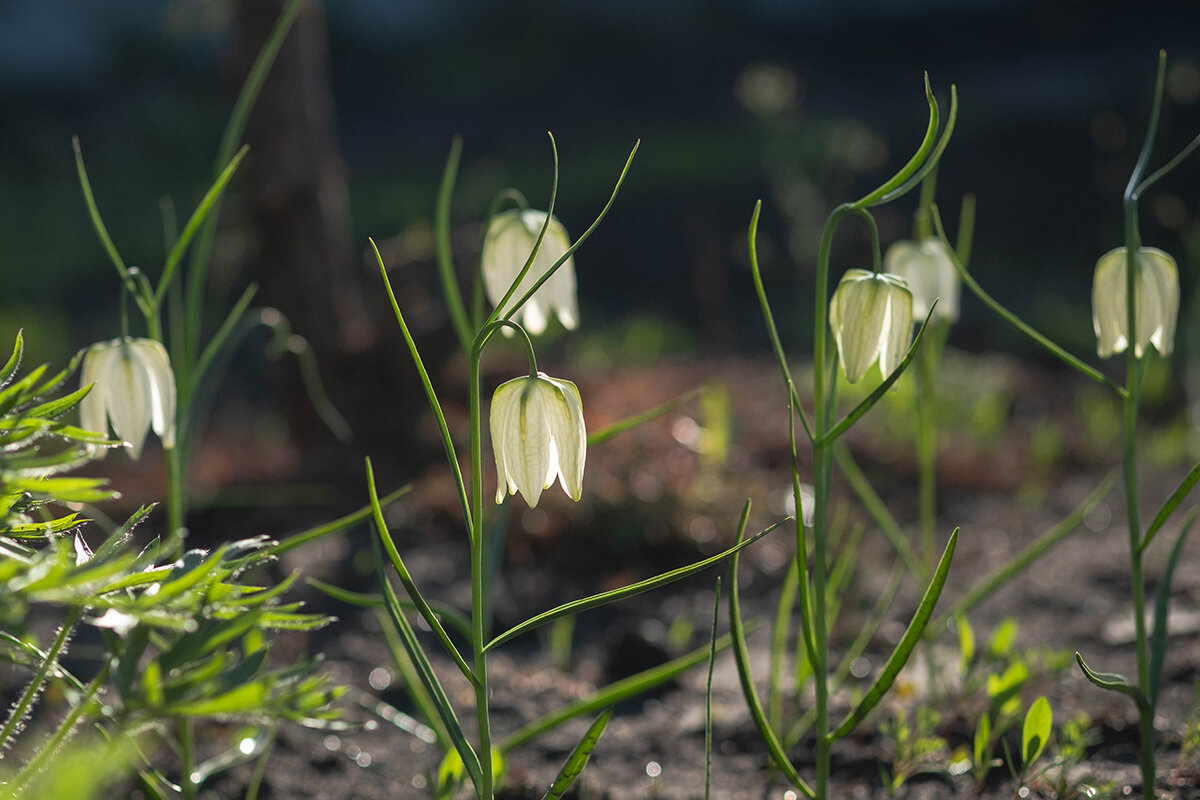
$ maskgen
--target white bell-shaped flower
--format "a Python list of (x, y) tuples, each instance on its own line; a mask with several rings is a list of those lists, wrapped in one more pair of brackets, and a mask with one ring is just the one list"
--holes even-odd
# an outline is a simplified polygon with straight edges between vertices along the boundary
[(168, 356), (162, 344), (154, 340), (126, 338), (94, 344), (83, 359), (81, 385), (92, 384), (92, 389), (80, 404), (81, 428), (107, 434), (110, 421), (113, 430), (119, 438), (128, 443), (130, 458), (139, 459), (148, 432), (151, 426), (167, 449), (175, 446), (176, 387)]
[[(547, 217), (546, 212), (533, 210), (509, 210), (493, 216), (487, 230), (482, 250), (481, 267), (487, 297), (494, 307), (501, 302), (528, 259)], [(529, 334), (538, 335), (545, 330), (551, 315), (556, 315), (564, 328), (573, 329), (579, 324), (573, 258), (568, 258), (562, 265), (516, 313), (515, 319)], [(571, 246), (566, 230), (557, 218), (551, 217), (543, 240), (533, 263), (505, 308), (500, 310), (502, 315), (538, 281)], [(511, 330), (504, 328), (505, 335), (512, 335)]]
[(937, 298), (935, 317), (953, 322), (959, 318), (960, 279), (954, 265), (941, 240), (932, 236), (919, 242), (910, 240), (899, 241), (889, 247), (884, 257), (884, 270), (905, 279), (913, 298), (913, 316), (916, 321), (923, 320)]
[(498, 387), (493, 397), (490, 415), (490, 425), (497, 470), (496, 503), (502, 502), (506, 494), (521, 493), (530, 507), (536, 507), (542, 491), (550, 487), (557, 477), (563, 489), (571, 499), (578, 501), (581, 495), (587, 439), (579, 391), (572, 382), (552, 378), (541, 372), (535, 377), (521, 377), (507, 382)]
[(901, 362), (912, 341), (913, 298), (903, 279), (895, 275), (852, 268), (844, 274), (830, 302), (829, 320), (835, 339), (839, 357), (848, 381), (855, 382), (878, 360), (883, 376), (890, 374)]
[[(1138, 358), (1142, 357), (1148, 345), (1153, 345), (1161, 355), (1172, 353), (1180, 299), (1180, 288), (1176, 263), (1170, 255), (1155, 248), (1141, 247), (1135, 255), (1135, 331), (1134, 352)], [(1098, 339), (1098, 354), (1103, 358), (1125, 351), (1131, 338), (1127, 328), (1127, 248), (1120, 247), (1106, 253), (1098, 260), (1094, 274), (1093, 297), (1093, 326)]]

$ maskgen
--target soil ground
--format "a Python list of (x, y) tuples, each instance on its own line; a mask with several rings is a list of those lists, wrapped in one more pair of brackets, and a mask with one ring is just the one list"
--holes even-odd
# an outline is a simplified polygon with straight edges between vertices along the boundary
[[(716, 552), (731, 544), (741, 503), (753, 499), (750, 529), (758, 530), (789, 513), (790, 483), (786, 412), (773, 363), (740, 359), (610, 371), (578, 379), (591, 431), (710, 380), (727, 386), (731, 442), (720, 462), (704, 453), (721, 428), (693, 402), (589, 451), (584, 501), (573, 505), (554, 488), (534, 511), (513, 500), (505, 560), (496, 583), (496, 631), (561, 602), (628, 583)], [(1042, 693), (1052, 702), (1056, 726), (1082, 712), (1092, 719), (1086, 757), (1067, 772), (1066, 785), (1083, 797), (1141, 797), (1133, 703), (1087, 684), (1072, 661), (1077, 649), (1096, 670), (1135, 675), (1124, 502), (1115, 488), (1072, 535), (970, 613), (980, 648), (1005, 617), (1020, 620), (1016, 647), (1035, 667), (1021, 694), (1024, 708)], [(940, 541), (957, 525), (960, 538), (941, 609), (1076, 507), (1119, 462), (1111, 442), (1095, 445), (1077, 412), (1080, 383), (999, 358), (968, 367), (967, 383), (986, 377), (1000, 399), (1005, 430), (984, 446), (961, 430), (945, 429), (939, 468)], [(436, 749), (404, 729), (380, 702), (413, 713), (374, 611), (338, 604), (310, 589), (303, 592), (313, 606), (338, 614), (340, 621), (316, 635), (284, 637), (284, 653), (323, 651), (335, 679), (351, 687), (344, 730), (281, 729), (260, 796), (269, 800), (367, 800), (424, 797), (441, 758)], [(719, 567), (660, 590), (582, 614), (573, 632), (569, 671), (556, 664), (545, 629), (512, 642), (490, 660), (494, 726), (500, 737), (596, 688), (707, 643)], [(923, 706), (940, 717), (929, 730), (947, 742), (895, 795), (904, 798), (1012, 797), (1019, 790), (1005, 766), (996, 767), (982, 784), (953, 764), (970, 742), (987, 693), (962, 688), (956, 636), (948, 630), (927, 650), (935, 669), (911, 664), (882, 708), (850, 738), (835, 744), (830, 798), (884, 798), (881, 770), (893, 770), (897, 748), (879, 724), (902, 710), (911, 722)], [(602, 800), (694, 800), (705, 796), (705, 667), (703, 663), (650, 695), (621, 703), (572, 796)], [(1180, 750), (1187, 729), (1195, 730), (1200, 636), (1200, 566), (1193, 543), (1185, 552), (1174, 577), (1172, 626), (1157, 717), (1160, 798), (1200, 798), (1200, 756)], [(388, 511), (393, 535), (425, 596), (469, 608), (468, 554), (447, 470), (435, 466), (419, 478), (413, 493)], [(771, 770), (742, 696), (731, 651), (716, 657), (713, 682), (711, 797), (752, 799), (793, 797)], [(883, 430), (893, 419), (880, 409), (848, 438), (851, 449), (903, 526), (915, 528), (915, 469), (903, 430)], [(893, 552), (839, 480), (834, 504), (866, 527), (832, 640), (839, 654), (862, 627), (896, 560)], [(588, 723), (582, 718), (540, 737), (508, 755), (505, 797), (539, 798)], [(746, 550), (740, 574), (744, 615), (770, 620), (794, 546), (794, 534), (782, 529)], [(281, 566), (358, 591), (373, 591), (373, 576), (362, 568), (366, 530), (293, 551)], [(908, 577), (854, 672), (866, 687), (899, 638), (922, 590)], [(1186, 470), (1181, 463), (1144, 467), (1143, 519), (1149, 518)], [(1147, 581), (1151, 598), (1178, 525), (1170, 525), (1147, 556)], [(748, 638), (760, 691), (765, 692), (770, 633), (765, 625)], [(240, 797), (250, 769), (244, 766), (210, 787), (213, 797)], [(1056, 797), (1057, 767), (1030, 782), (1021, 797)], [(452, 699), (470, 696), (447, 659), (434, 659)], [(801, 775), (811, 778), (811, 747), (803, 740), (790, 753)], [(850, 690), (833, 697), (835, 719), (850, 706)], [(219, 744), (226, 728), (202, 728), (201, 741)], [(446, 406), (452, 428), (464, 426), (463, 409)], [(793, 720), (812, 701), (806, 696), (787, 710)], [(468, 731), (473, 723), (465, 701), (459, 715)], [(1043, 454), (1046, 436), (1057, 438), (1050, 459)], [(724, 600), (718, 628), (729, 629)]]

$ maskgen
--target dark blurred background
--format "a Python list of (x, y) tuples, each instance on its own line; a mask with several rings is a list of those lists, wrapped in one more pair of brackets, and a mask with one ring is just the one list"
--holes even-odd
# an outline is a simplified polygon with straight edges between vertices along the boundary
[[(338, 403), (397, 390), (381, 373), (409, 368), (401, 350), (386, 365), (377, 355), (396, 340), (372, 262), (363, 257), (367, 235), (377, 239), (435, 359), (451, 345), (437, 298), (432, 232), (434, 196), (452, 136), (465, 140), (454, 211), (459, 269), (467, 283), (488, 201), (502, 187), (515, 186), (544, 209), (551, 181), (550, 130), (562, 158), (557, 215), (574, 235), (585, 229), (602, 206), (633, 143), (643, 143), (610, 216), (577, 257), (583, 325), (562, 347), (565, 356), (606, 360), (768, 352), (746, 265), (745, 229), (756, 198), (764, 200), (760, 252), (777, 311), (798, 353), (810, 338), (811, 277), (819, 229), (832, 206), (863, 194), (906, 161), (925, 128), (924, 71), (946, 111), (951, 83), (959, 89), (959, 123), (940, 170), (938, 196), (952, 230), (964, 192), (979, 195), (973, 272), (996, 297), (1081, 355), (1091, 353), (1090, 283), (1096, 257), (1121, 243), (1120, 194), (1141, 142), (1158, 49), (1170, 55), (1159, 164), (1200, 131), (1200, 14), (1193, 2), (1019, 2), (1015, 0), (670, 0), (491, 3), (462, 0), (340, 0), (307, 7), (280, 56), (246, 136), (253, 149), (224, 209), (211, 280), (213, 325), (250, 279), (262, 283), (261, 299), (283, 309), (329, 365)], [(6, 0), (0, 14), (0, 341), (25, 328), (32, 359), (61, 362), (79, 346), (116, 335), (117, 282), (88, 220), (76, 179), (70, 141), (79, 135), (101, 212), (125, 259), (157, 276), (164, 253), (159, 201), (167, 196), (184, 219), (212, 179), (217, 145), (246, 67), (283, 4), (275, 0)], [(1200, 156), (1163, 182), (1143, 210), (1143, 238), (1180, 261), (1186, 310), (1200, 258)], [(1000, 348), (1034, 356), (978, 304), (968, 299), (950, 343), (969, 350)], [(910, 236), (916, 193), (877, 213), (884, 243)], [(850, 224), (837, 242), (834, 270), (870, 264), (865, 238)]]

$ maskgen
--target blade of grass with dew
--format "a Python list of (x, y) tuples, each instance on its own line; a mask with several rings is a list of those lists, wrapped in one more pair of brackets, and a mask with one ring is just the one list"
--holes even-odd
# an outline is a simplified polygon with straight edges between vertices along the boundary
[(454, 751), (454, 744), (438, 713), (437, 705), (422, 682), (416, 667), (406, 650), (399, 634), (394, 626), (387, 624), (385, 613), (381, 613), (380, 618), (385, 635), (385, 640), (394, 664), (402, 679), (404, 690), (423, 719), (423, 725), (433, 732), (434, 740), (442, 754)]
[(935, 635), (945, 629), (950, 620), (960, 614), (965, 614), (1009, 581), (1057, 544), (1081, 524), (1089, 513), (1099, 505), (1110, 492), (1118, 479), (1118, 472), (1109, 473), (1090, 495), (1057, 524), (1045, 532), (956, 601), (928, 627)]
[(479, 686), (479, 680), (449, 637), (436, 614), (426, 601), (415, 584), (392, 538), (383, 516), (376, 489), (371, 460), (366, 458), (366, 472), (368, 488), (378, 539), (388, 556), (405, 589), (421, 615), (429, 625), (442, 647), (451, 658), (467, 680), (474, 686)]
[(873, 685), (855, 707), (829, 736), (830, 741), (835, 741), (851, 733), (888, 691), (919, 641), (932, 614), (945, 582), (957, 543), (958, 533), (957, 527), (952, 533), (928, 587), (906, 631), (888, 659)]
[(485, 653), (514, 638), (562, 616), (577, 613), (643, 593), (683, 578), (714, 565), (730, 557), (793, 518), (789, 517), (775, 523), (751, 537), (718, 554), (703, 560), (624, 587), (584, 598), (561, 605), (527, 620), (491, 640), (484, 648)]
[[(784, 751), (763, 712), (751, 672), (745, 638), (745, 632), (740, 610), (737, 571), (739, 556), (735, 553), (730, 562), (729, 593), (728, 605), (732, 640), (742, 689), (754, 723), (765, 743), (772, 760), (791, 784), (811, 800), (815, 800), (816, 794), (799, 775)], [(748, 500), (742, 509), (737, 539), (740, 543), (743, 539), (751, 505)]]
[(1149, 686), (1148, 687), (1149, 701), (1152, 708), (1156, 706), (1160, 688), (1168, 633), (1170, 596), (1174, 572), (1182, 551), (1183, 546), (1192, 526), (1200, 513), (1200, 509), (1192, 509), (1185, 520), (1173, 546), (1158, 585), (1150, 644)]
[(21, 361), (24, 351), (24, 339), (22, 330), (18, 330), (15, 337), (15, 341), (12, 353), (6, 363), (0, 370), (0, 388), (6, 386), (17, 369)]
[(620, 434), (637, 427), (672, 411), (706, 392), (708, 387), (702, 386), (687, 391), (674, 398), (647, 410), (619, 420), (604, 428), (588, 435), (587, 445), (591, 447), (604, 442)]
[(585, 734), (569, 755), (549, 789), (541, 800), (560, 800), (585, 767), (593, 750), (598, 743), (612, 715), (610, 708), (594, 721)]
[(383, 591), (386, 611), (400, 637), (404, 649), (417, 671), (420, 682), (432, 699), (437, 712), (437, 717), (442, 722), (455, 750), (459, 755), (475, 786), (480, 786), (482, 782), (481, 766), (477, 755), (465, 736), (455, 713), (436, 674), (420, 646), (415, 633), (399, 605), (398, 599), (385, 573), (382, 550), (378, 541), (373, 540), (373, 553), (378, 577)]

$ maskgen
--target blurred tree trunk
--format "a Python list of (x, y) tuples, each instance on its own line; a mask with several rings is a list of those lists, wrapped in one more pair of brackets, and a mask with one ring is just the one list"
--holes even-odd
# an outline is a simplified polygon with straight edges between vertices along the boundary
[[(254, 277), (262, 287), (255, 302), (278, 308), (313, 347), (333, 403), (360, 436), (370, 429), (372, 442), (358, 441), (351, 449), (337, 445), (312, 408), (294, 362), (285, 364), (287, 408), (291, 426), (306, 454), (304, 471), (328, 476), (355, 461), (354, 473), (361, 476), (361, 450), (370, 443), (378, 449), (381, 439), (391, 451), (410, 454), (400, 471), (411, 473), (424, 459), (408, 449), (425, 399), (406, 378), (412, 367), (397, 360), (405, 353), (371, 260), (365, 262), (353, 240), (349, 208), (346, 169), (337, 145), (334, 106), (330, 87), (326, 26), (319, 2), (306, 2), (281, 48), (248, 123), (244, 141), (250, 146), (246, 193), (258, 237)], [(232, 79), (238, 89), (284, 8), (287, 0), (234, 0), (233, 7)], [(437, 346), (430, 346), (431, 354), (437, 363)], [(396, 286), (403, 304), (405, 287)]]

